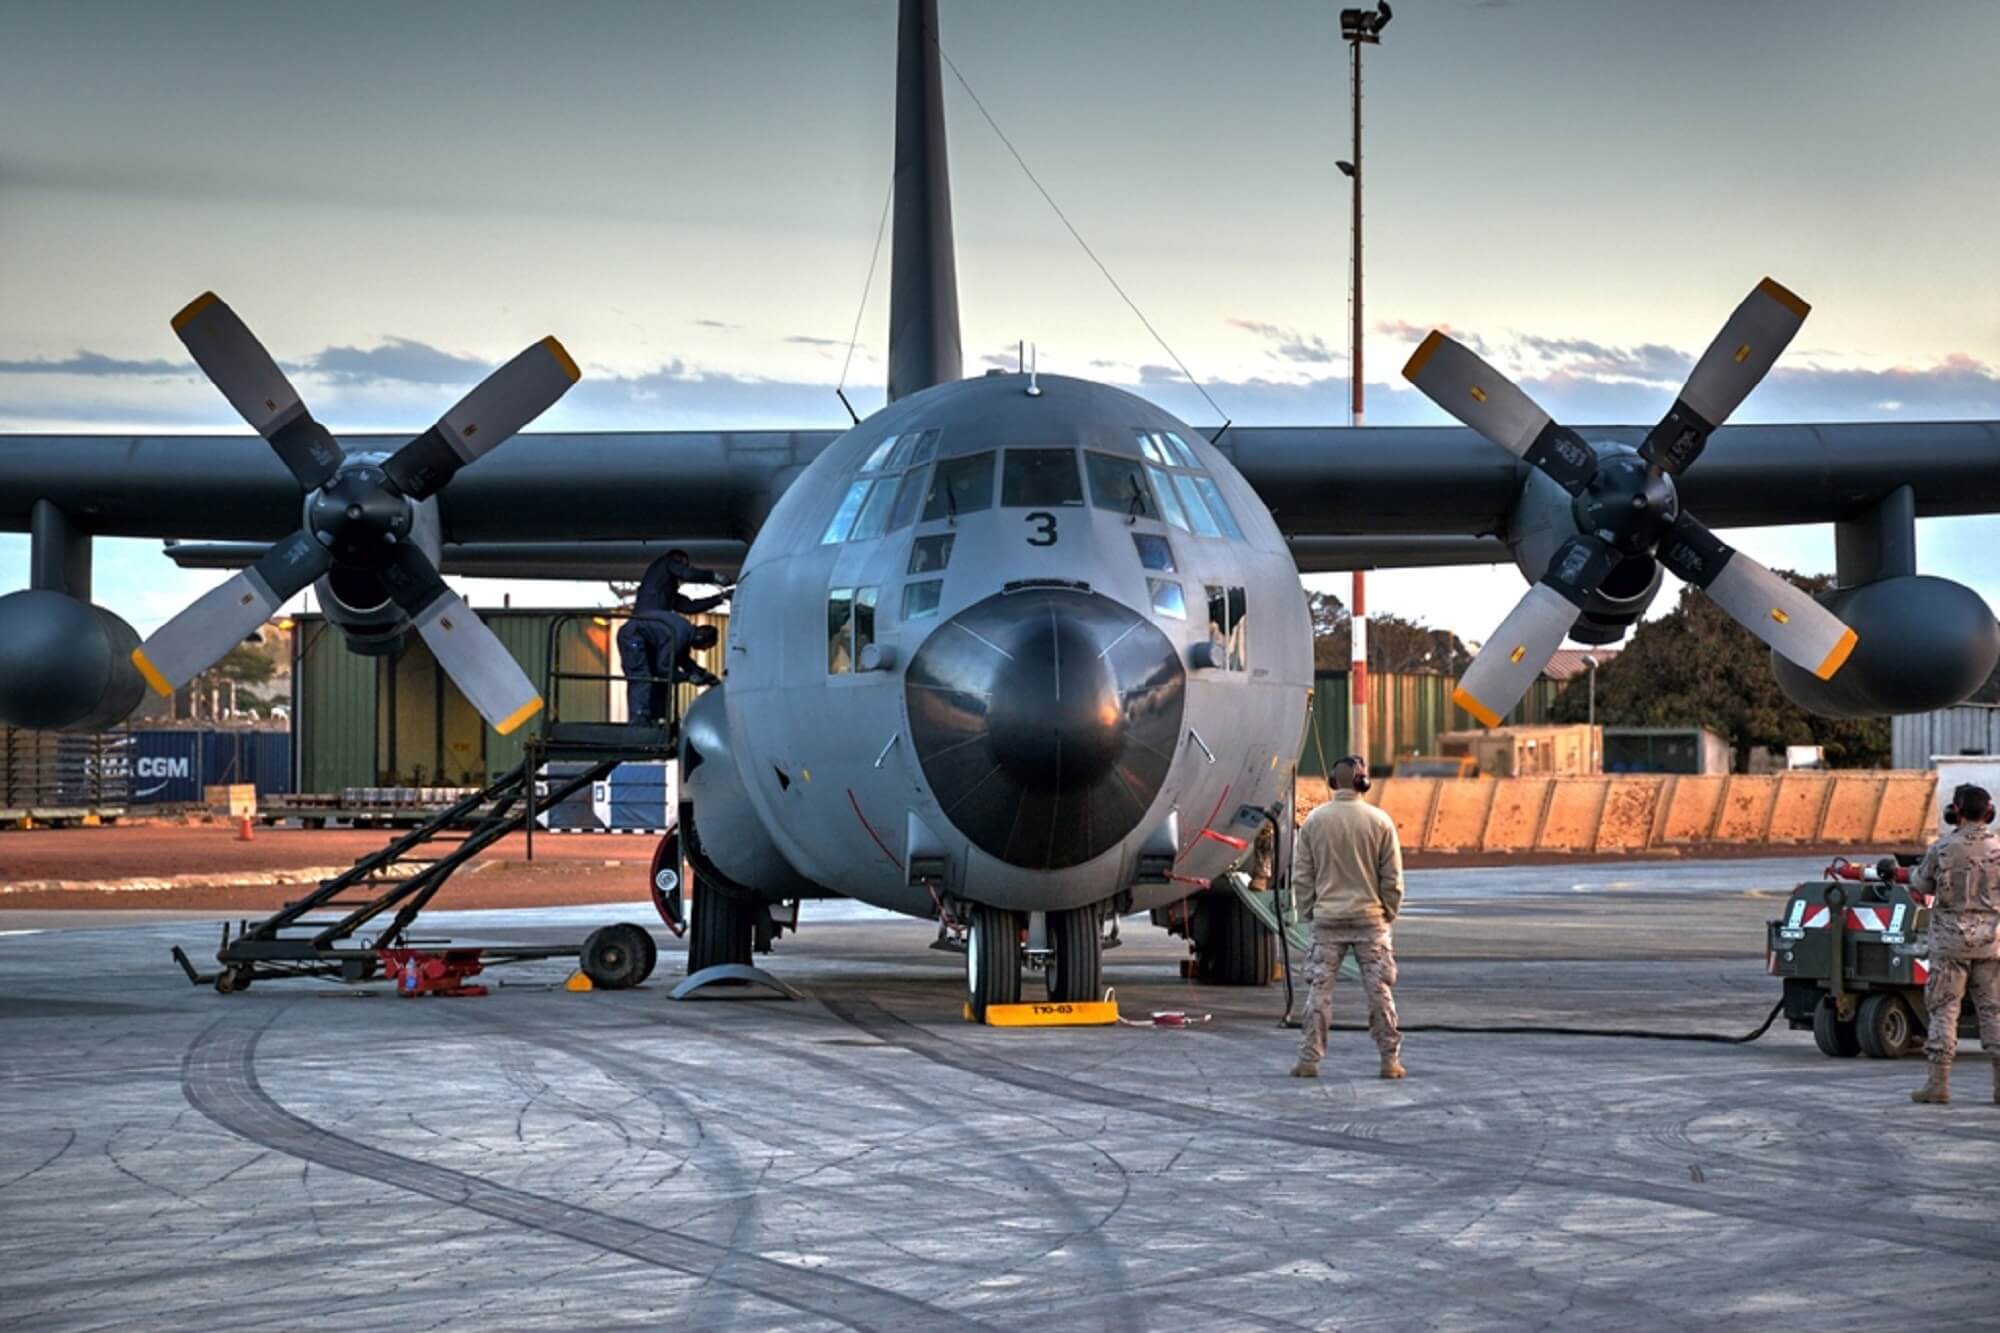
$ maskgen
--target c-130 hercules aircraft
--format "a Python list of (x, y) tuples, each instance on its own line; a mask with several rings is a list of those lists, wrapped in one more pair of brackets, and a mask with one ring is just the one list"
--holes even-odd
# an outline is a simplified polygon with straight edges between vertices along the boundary
[[(1962, 700), (2000, 659), (2000, 626), (1971, 589), (1914, 571), (1915, 518), (2000, 511), (2000, 422), (1718, 427), (1776, 360), (1807, 313), (1803, 301), (1767, 279), (1736, 310), (1659, 426), (1564, 429), (1465, 347), (1434, 333), (1405, 374), (1470, 428), (1226, 428), (1210, 438), (1126, 390), (1067, 377), (996, 373), (962, 380), (935, 0), (901, 0), (888, 405), (849, 431), (530, 435), (491, 452), (564, 392), (578, 371), (554, 339), (528, 349), (416, 441), (332, 440), (229, 308), (206, 296), (176, 317), (176, 332), (270, 447), (238, 438), (11, 437), (0, 441), (0, 529), (33, 532), (31, 589), (0, 598), (0, 720), (33, 727), (102, 728), (129, 713), (144, 687), (184, 682), (308, 584), (357, 651), (389, 652), (414, 626), (490, 723), (518, 726), (540, 705), (531, 684), (437, 574), (626, 575), (671, 545), (739, 569), (723, 685), (704, 693), (683, 722), (681, 834), (697, 883), (688, 968), (745, 960), (783, 902), (838, 895), (965, 928), (968, 998), (975, 1007), (1017, 999), (1030, 931), (1053, 999), (1095, 998), (1112, 915), (1141, 910), (1192, 938), (1203, 977), (1257, 985), (1270, 975), (1252, 920), (1232, 895), (1205, 893), (1285, 798), (1305, 719), (1313, 660), (1300, 571), (1514, 561), (1534, 585), (1466, 674), (1459, 703), (1489, 726), (1510, 710), (1561, 641), (1614, 642), (1640, 617), (1671, 568), (1771, 645), (1780, 683), (1806, 709), (1845, 716), (1924, 710)], [(89, 597), (89, 536), (175, 536), (181, 562), (252, 566), (146, 641)], [(1835, 522), (1839, 587), (1820, 604), (1714, 537), (1689, 508), (1719, 525)]]

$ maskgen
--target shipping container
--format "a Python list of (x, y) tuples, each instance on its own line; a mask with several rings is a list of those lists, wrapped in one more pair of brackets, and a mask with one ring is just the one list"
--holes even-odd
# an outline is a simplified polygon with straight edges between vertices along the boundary
[[(418, 635), (408, 634), (391, 654), (366, 657), (349, 649), (339, 629), (317, 614), (298, 617), (293, 675), (292, 733), (298, 758), (296, 791), (331, 794), (352, 787), (408, 786), (479, 787), (516, 766), (543, 716), (504, 738), (488, 727), (448, 679)], [(478, 608), (479, 614), (535, 684), (548, 693), (545, 713), (569, 721), (621, 721), (626, 715), (614, 636), (623, 620), (617, 611)], [(721, 645), (700, 656), (708, 668), (720, 672), (723, 656)], [(727, 616), (701, 615), (690, 619), (719, 626), (726, 637)], [(548, 671), (552, 642), (559, 672), (552, 684)], [(692, 690), (683, 688), (682, 707), (692, 701)]]
[(2000, 755), (2000, 706), (1983, 704), (1964, 704), (1932, 712), (1899, 716), (1892, 718), (1892, 766), (1897, 769), (1927, 770), (1933, 767), (1933, 757), (1965, 755)]
[(285, 732), (194, 729), (148, 729), (131, 732), (131, 799), (134, 804), (201, 804), (206, 786), (252, 785), (260, 798), (286, 794), (292, 790), (291, 737)]

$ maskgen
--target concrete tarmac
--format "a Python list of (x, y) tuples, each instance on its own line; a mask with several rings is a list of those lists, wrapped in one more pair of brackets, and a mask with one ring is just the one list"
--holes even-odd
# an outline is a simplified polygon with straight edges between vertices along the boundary
[[(634, 992), (567, 994), (557, 962), (491, 971), (509, 983), (483, 999), (409, 1001), (312, 982), (266, 983), (228, 998), (190, 987), (166, 957), (172, 942), (212, 949), (210, 923), (0, 916), (0, 1325), (36, 1329), (284, 1327), (1096, 1329), (1875, 1327), (2000, 1321), (2000, 1120), (1982, 1055), (1963, 1052), (1954, 1106), (1911, 1106), (1920, 1061), (1830, 1060), (1781, 1023), (1755, 1044), (1410, 1032), (1405, 1082), (1379, 1082), (1354, 985), (1336, 996), (1339, 1031), (1317, 1083), (1286, 1078), (1298, 1038), (1276, 1027), (1284, 990), (1198, 988), (1177, 977), (1184, 946), (1135, 918), (1106, 967), (1127, 1017), (1173, 1008), (1215, 1015), (1200, 1029), (984, 1030), (960, 1020), (961, 963), (926, 948), (935, 928), (829, 903), (764, 961), (809, 998), (669, 1003), (681, 948), (665, 936), (655, 980)], [(1755, 1028), (1777, 997), (1763, 970), (1762, 923), (1811, 864), (1794, 860), (1420, 871), (1398, 937), (1405, 1026), (1541, 1024), (1725, 1035)], [(639, 907), (434, 914), (425, 933), (499, 942), (573, 937), (610, 919), (646, 920)]]

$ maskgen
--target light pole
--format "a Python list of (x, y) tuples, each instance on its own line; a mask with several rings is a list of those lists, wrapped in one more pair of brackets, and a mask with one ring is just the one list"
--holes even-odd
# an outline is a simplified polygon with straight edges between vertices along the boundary
[[(1380, 43), (1380, 31), (1392, 20), (1391, 6), (1385, 1), (1372, 9), (1349, 8), (1340, 11), (1341, 35), (1351, 48), (1352, 136), (1352, 159), (1336, 162), (1339, 169), (1351, 182), (1352, 219), (1350, 325), (1350, 426), (1365, 425), (1363, 350), (1364, 313), (1363, 290), (1362, 136), (1362, 45)], [(1356, 569), (1351, 576), (1351, 661), (1350, 750), (1370, 759), (1367, 723), (1368, 698), (1365, 570)]]

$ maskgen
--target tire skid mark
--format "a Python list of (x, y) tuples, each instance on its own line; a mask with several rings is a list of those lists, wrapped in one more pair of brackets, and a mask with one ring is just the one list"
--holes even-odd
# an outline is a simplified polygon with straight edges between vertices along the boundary
[[(1490, 1174), (1512, 1166), (1511, 1160), (1436, 1144), (1406, 1144), (1280, 1120), (1232, 1117), (1226, 1112), (1137, 1092), (1095, 1086), (1052, 1071), (1018, 1064), (937, 1035), (865, 998), (855, 1001), (826, 999), (822, 1001), (835, 1016), (862, 1031), (947, 1067), (1059, 1098), (1103, 1106), (1242, 1137), (1262, 1138), (1304, 1147), (1405, 1162), (1415, 1166)], [(1983, 1260), (1991, 1259), (1991, 1229), (1925, 1217), (1914, 1232), (1908, 1220), (1857, 1210), (1817, 1221), (1779, 1203), (1624, 1177), (1602, 1176), (1542, 1167), (1533, 1171), (1533, 1185), (1616, 1199), (1645, 1202), (1778, 1227), (1786, 1231), (1809, 1231), (1849, 1239), (1860, 1236), (1911, 1249), (1941, 1250)]]
[(970, 1330), (984, 1326), (951, 1311), (837, 1275), (806, 1271), (750, 1253), (521, 1190), (344, 1138), (286, 1110), (262, 1088), (255, 1071), (255, 1050), (271, 1019), (247, 1028), (227, 1016), (203, 1031), (189, 1048), (182, 1065), (182, 1092), (191, 1106), (219, 1126), (247, 1140), (310, 1163), (317, 1164), (675, 1272), (700, 1278), (729, 1266), (741, 1276), (719, 1279), (756, 1297), (859, 1330), (909, 1327)]

